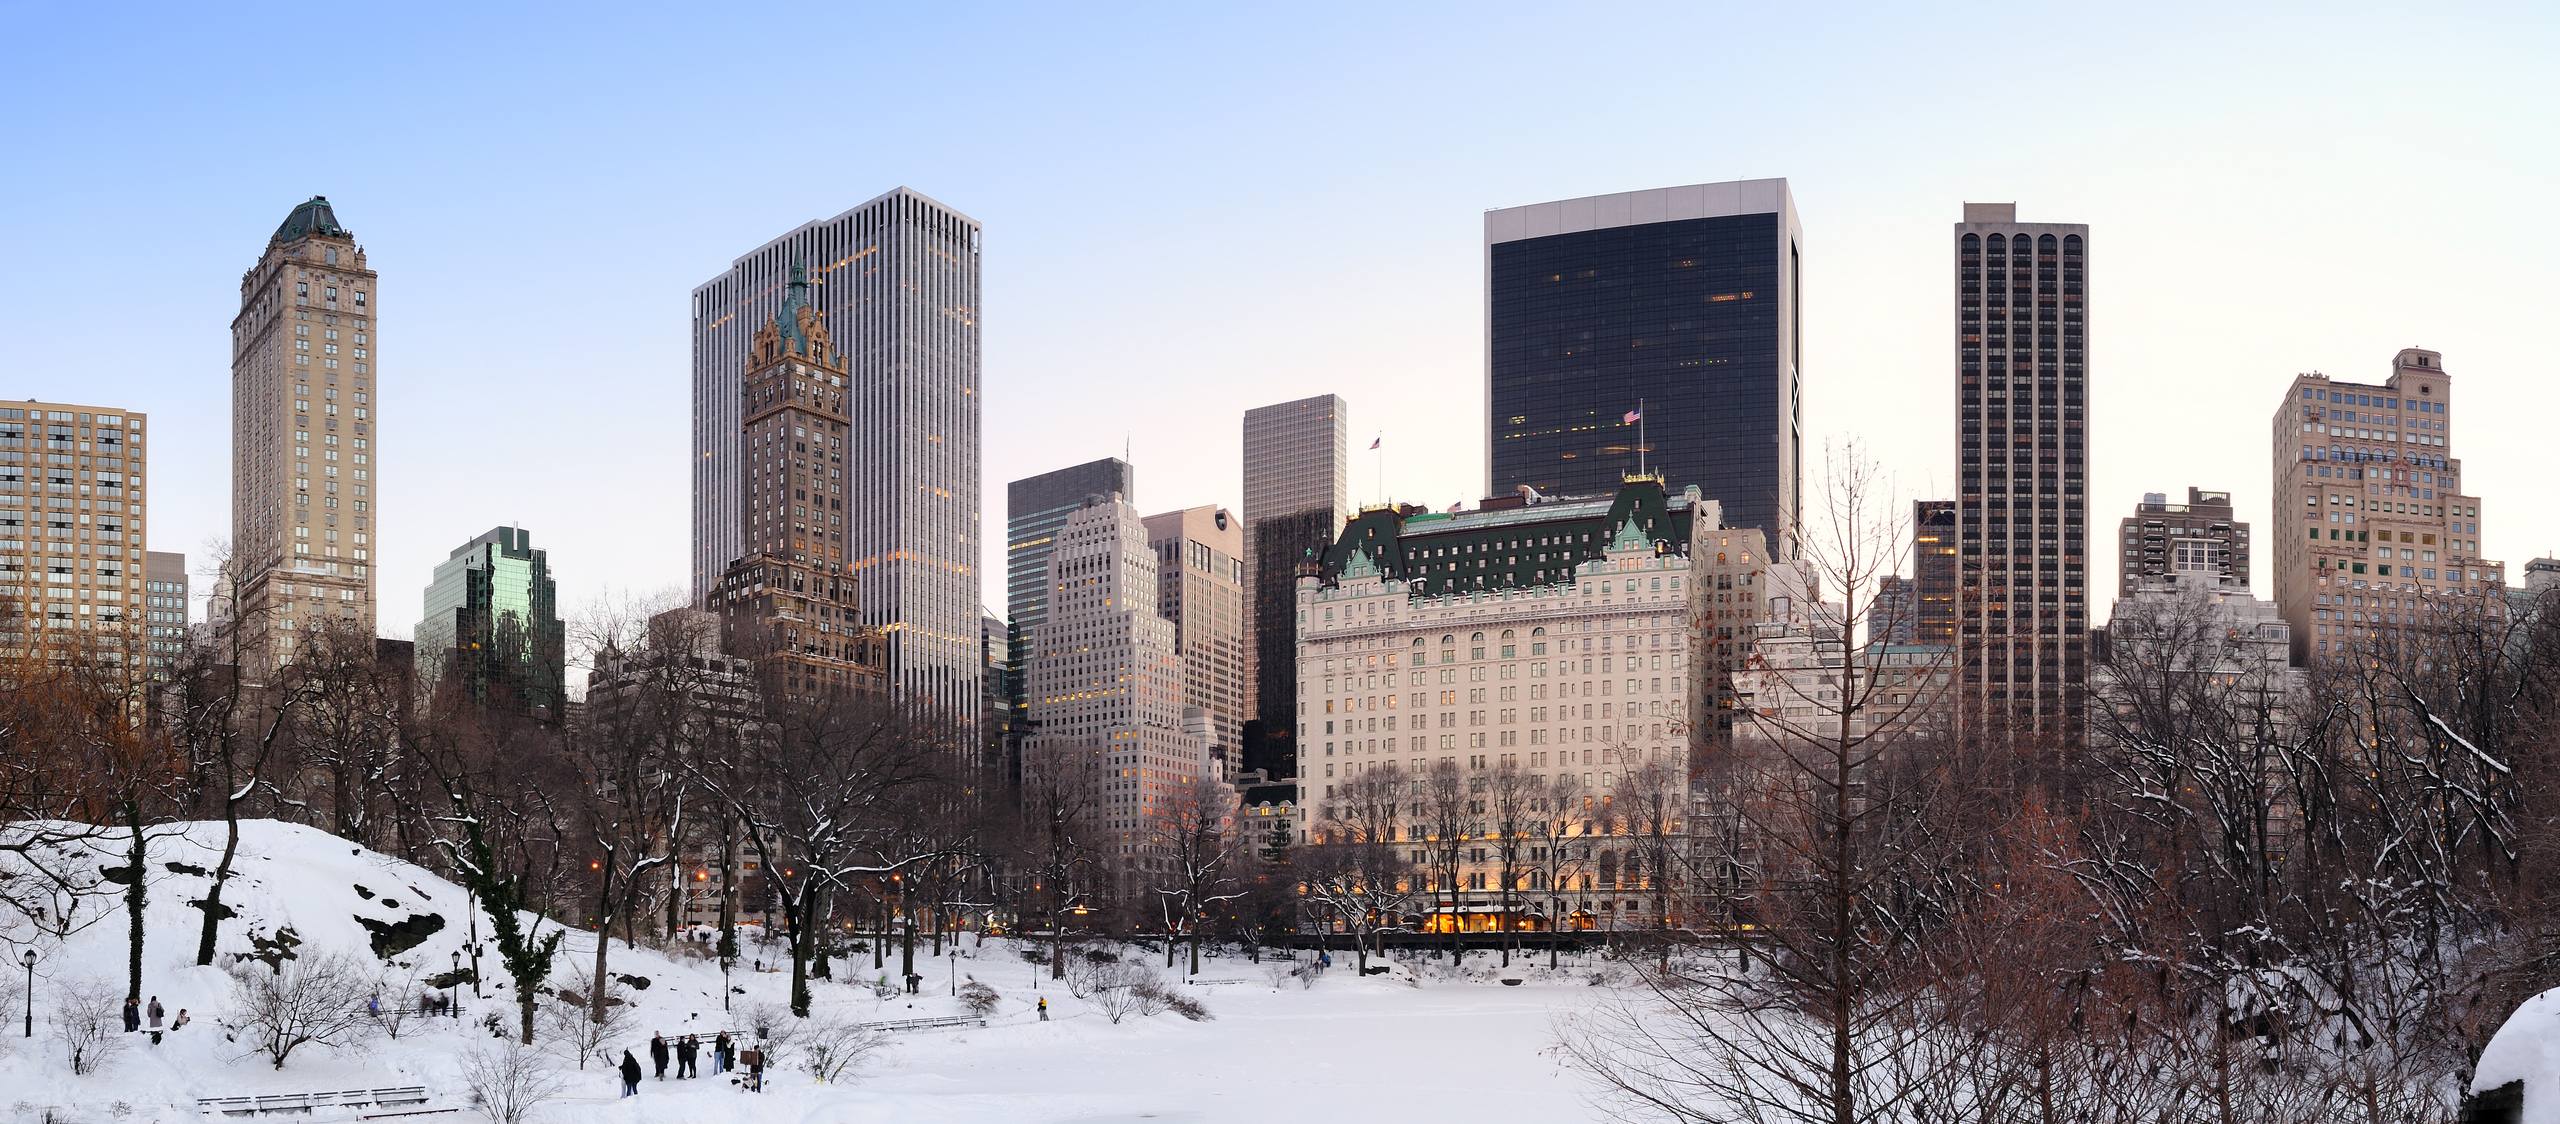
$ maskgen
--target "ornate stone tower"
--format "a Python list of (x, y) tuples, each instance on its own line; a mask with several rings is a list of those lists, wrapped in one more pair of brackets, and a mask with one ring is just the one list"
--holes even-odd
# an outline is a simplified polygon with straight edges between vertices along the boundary
[(884, 676), (878, 634), (860, 623), (855, 577), (847, 565), (845, 494), (849, 427), (847, 368), (832, 344), (824, 318), (809, 304), (806, 271), (794, 266), (781, 308), (756, 331), (742, 388), (740, 437), (744, 555), (732, 561), (709, 595), (710, 608), (721, 614), (729, 652), (758, 660), (767, 670), (767, 688), (800, 697), (844, 689), (878, 689)]

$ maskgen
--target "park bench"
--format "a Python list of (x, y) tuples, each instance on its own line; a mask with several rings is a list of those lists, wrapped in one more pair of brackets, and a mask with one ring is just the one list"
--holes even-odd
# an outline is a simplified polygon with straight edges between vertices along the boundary
[(359, 1119), (376, 1116), (415, 1115), (417, 1111), (365, 1114), (364, 1109), (416, 1110), (428, 1102), (428, 1094), (423, 1085), (347, 1090), (205, 1098), (198, 1098), (199, 1111), (207, 1115), (242, 1118), (282, 1115), (311, 1116), (322, 1110), (352, 1110)]
[(863, 1023), (864, 1027), (890, 1032), (899, 1032), (954, 1027), (987, 1025), (987, 1019), (971, 1015), (948, 1016), (908, 1019)]

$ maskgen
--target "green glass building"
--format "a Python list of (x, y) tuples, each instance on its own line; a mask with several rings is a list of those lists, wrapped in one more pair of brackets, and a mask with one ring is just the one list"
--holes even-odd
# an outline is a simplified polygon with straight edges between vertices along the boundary
[(528, 531), (500, 526), (455, 549), (437, 568), (424, 596), (424, 615), (415, 632), (419, 690), (429, 695), (448, 681), (457, 682), (476, 701), (557, 717), (564, 699), (565, 627), (557, 611), (556, 588), (544, 551), (532, 548)]

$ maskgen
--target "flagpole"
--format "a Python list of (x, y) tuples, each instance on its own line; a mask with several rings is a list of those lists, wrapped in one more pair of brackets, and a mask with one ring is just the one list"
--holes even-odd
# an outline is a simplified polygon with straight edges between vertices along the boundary
[(1639, 427), (1639, 455), (1640, 459), (1639, 476), (1646, 472), (1646, 461), (1647, 447), (1645, 438), (1647, 419), (1645, 415), (1645, 400), (1640, 396), (1638, 413)]

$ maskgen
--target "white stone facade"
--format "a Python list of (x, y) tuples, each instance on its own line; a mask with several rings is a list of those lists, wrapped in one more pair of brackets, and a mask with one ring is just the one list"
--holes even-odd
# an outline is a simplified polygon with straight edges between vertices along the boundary
[(1201, 778), (1215, 775), (1206, 747), (1186, 725), (1185, 669), (1173, 622), (1158, 615), (1158, 563), (1140, 516), (1117, 495), (1079, 510), (1063, 525), (1049, 559), (1049, 613), (1034, 637), (1027, 684), (1031, 733), (1025, 752), (1025, 770), (1078, 769), (1093, 787), (1102, 831), (1096, 841), (1124, 896), (1165, 863), (1151, 843), (1152, 829), (1177, 795)]

